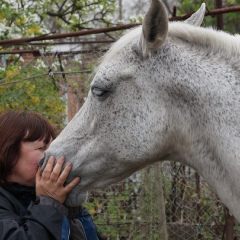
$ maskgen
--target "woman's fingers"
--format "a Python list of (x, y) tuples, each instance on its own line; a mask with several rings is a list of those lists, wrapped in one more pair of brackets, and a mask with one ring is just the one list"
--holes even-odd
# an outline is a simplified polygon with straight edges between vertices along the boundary
[(72, 166), (72, 165), (71, 163), (67, 163), (61, 174), (58, 179), (58, 183), (61, 185), (63, 185), (65, 182), (71, 170)]
[(60, 157), (57, 161), (55, 167), (54, 164), (55, 161), (53, 156), (52, 155), (49, 159), (47, 164), (42, 174), (42, 178), (45, 180), (49, 180), (54, 183), (56, 183), (59, 185), (63, 186), (70, 172), (72, 167), (72, 163), (67, 163), (65, 167), (63, 168), (64, 163), (65, 161), (64, 157)]
[(64, 161), (64, 157), (60, 157), (54, 166), (55, 161), (54, 157), (50, 157), (45, 168), (41, 174), (41, 169), (39, 168), (36, 175), (36, 195), (39, 196), (48, 196), (53, 198), (61, 203), (63, 203), (65, 200), (70, 191), (79, 183), (80, 179), (81, 178), (77, 177), (69, 183), (67, 184), (65, 183), (68, 176), (70, 172), (72, 167), (72, 163), (67, 163), (65, 167), (63, 169)]
[(59, 177), (62, 170), (63, 165), (65, 160), (64, 157), (60, 157), (57, 161), (55, 166), (54, 167), (50, 176), (50, 180), (53, 181), (57, 181)]
[(45, 168), (42, 173), (42, 178), (45, 180), (57, 181), (62, 170), (63, 165), (65, 160), (64, 157), (60, 157), (57, 161), (54, 167), (55, 159), (52, 155), (48, 160), (47, 164)]
[(69, 193), (80, 181), (80, 177), (76, 177), (76, 178), (66, 185), (65, 186), (64, 185), (67, 178), (72, 168), (72, 163), (67, 163), (64, 169), (59, 177), (57, 181), (59, 185), (63, 186), (66, 192)]
[(53, 168), (55, 160), (53, 156), (51, 156), (48, 160), (48, 161), (45, 168), (44, 169), (42, 173), (42, 177), (44, 180), (48, 180), (50, 178)]

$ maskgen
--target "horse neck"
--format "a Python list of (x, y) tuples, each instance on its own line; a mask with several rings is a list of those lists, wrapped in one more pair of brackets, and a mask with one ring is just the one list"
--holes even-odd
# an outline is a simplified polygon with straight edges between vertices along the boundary
[(239, 73), (228, 63), (223, 60), (219, 62), (212, 55), (212, 59), (202, 56), (196, 56), (194, 51), (185, 48), (181, 46), (177, 46), (171, 59), (181, 63), (179, 67), (173, 67), (170, 74), (175, 76), (170, 76), (164, 90), (168, 95), (168, 102), (172, 103), (170, 117), (173, 128), (172, 139), (172, 147), (173, 151), (170, 159), (190, 166), (196, 169), (229, 208), (232, 211), (237, 211), (240, 219), (240, 209), (234, 209), (240, 198), (240, 192), (238, 187), (235, 188), (236, 183), (240, 183), (240, 165), (238, 165), (240, 153), (239, 149), (240, 139), (239, 133), (240, 125), (240, 117), (239, 104), (240, 100)]
[(217, 122), (211, 122), (208, 127), (204, 130), (204, 125), (206, 125), (206, 119), (202, 118), (192, 118), (191, 113), (185, 113), (179, 113), (181, 120), (175, 123), (176, 129), (174, 140), (175, 146), (173, 147), (174, 151), (172, 155), (167, 158), (184, 164), (194, 168), (203, 178), (207, 182), (211, 188), (229, 209), (233, 213), (237, 214), (238, 221), (240, 221), (240, 207), (235, 207), (239, 205), (240, 193), (239, 189), (240, 175), (239, 159), (236, 157), (237, 153), (234, 149), (235, 146), (228, 141), (229, 138), (224, 139), (224, 129), (221, 137), (219, 132), (215, 133), (210, 130), (219, 127)]

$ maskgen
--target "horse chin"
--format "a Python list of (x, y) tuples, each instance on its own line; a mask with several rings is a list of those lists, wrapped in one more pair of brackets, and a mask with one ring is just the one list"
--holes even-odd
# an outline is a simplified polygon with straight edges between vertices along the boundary
[(88, 197), (88, 192), (75, 193), (73, 190), (72, 192), (70, 192), (64, 203), (67, 207), (77, 207), (81, 205), (85, 202), (86, 202), (86, 201)]

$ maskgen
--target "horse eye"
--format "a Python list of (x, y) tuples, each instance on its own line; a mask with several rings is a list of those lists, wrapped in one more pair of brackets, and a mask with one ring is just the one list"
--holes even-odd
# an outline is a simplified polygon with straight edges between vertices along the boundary
[(107, 91), (101, 88), (97, 87), (94, 87), (94, 85), (91, 89), (91, 90), (93, 94), (93, 95), (101, 97), (102, 96), (106, 93), (107, 93)]

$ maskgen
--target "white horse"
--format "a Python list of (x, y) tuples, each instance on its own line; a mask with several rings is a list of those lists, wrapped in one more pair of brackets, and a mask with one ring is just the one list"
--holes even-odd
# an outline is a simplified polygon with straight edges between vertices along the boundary
[(64, 155), (67, 161), (72, 162), (73, 168), (69, 180), (77, 176), (81, 176), (81, 182), (68, 196), (66, 204), (70, 206), (76, 206), (83, 203), (86, 199), (88, 190), (102, 188), (126, 178), (136, 171), (152, 163), (163, 160), (170, 160), (180, 162), (193, 168), (202, 176), (240, 222), (240, 67), (240, 38), (227, 33), (200, 27), (205, 13), (205, 4), (189, 19), (184, 22), (173, 22), (169, 23), (165, 8), (160, 0), (153, 0), (146, 15), (142, 26), (130, 31), (117, 41), (103, 59), (97, 69), (86, 101), (81, 109), (47, 150), (45, 158), (40, 161), (43, 169), (46, 164), (46, 160), (51, 154), (57, 157)]

